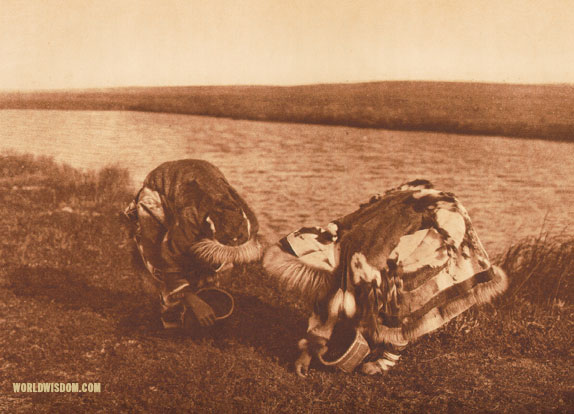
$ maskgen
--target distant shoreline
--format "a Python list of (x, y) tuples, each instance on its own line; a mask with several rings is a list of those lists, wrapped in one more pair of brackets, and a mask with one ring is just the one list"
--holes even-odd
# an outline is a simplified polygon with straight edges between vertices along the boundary
[(114, 110), (171, 113), (275, 122), (288, 122), (397, 130), (440, 132), (479, 135), (490, 135), (567, 141), (574, 142), (574, 85), (524, 85), (452, 82), (406, 82), (394, 81), (350, 84), (328, 84), (297, 86), (206, 86), (184, 87), (138, 87), (57, 91), (13, 92), (0, 93), (0, 109), (103, 110)]

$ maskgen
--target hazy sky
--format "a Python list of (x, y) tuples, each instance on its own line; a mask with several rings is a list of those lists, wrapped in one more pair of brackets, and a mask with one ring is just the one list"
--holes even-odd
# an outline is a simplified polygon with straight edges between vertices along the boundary
[(0, 0), (0, 89), (30, 89), (149, 85), (251, 84), (295, 84), (384, 80), (459, 80), (531, 83), (574, 82), (574, 0), (319, 0)]

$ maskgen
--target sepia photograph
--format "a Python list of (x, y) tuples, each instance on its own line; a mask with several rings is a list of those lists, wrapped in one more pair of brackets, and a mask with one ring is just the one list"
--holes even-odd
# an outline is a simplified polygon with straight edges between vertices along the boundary
[(0, 413), (553, 413), (574, 414), (574, 2), (563, 0), (72, 0), (0, 0)]

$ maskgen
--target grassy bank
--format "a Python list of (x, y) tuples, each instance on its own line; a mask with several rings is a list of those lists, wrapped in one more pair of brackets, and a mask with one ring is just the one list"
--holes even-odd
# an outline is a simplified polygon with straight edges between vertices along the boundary
[[(0, 381), (1, 385), (0, 412), (20, 413), (135, 412), (478, 412), (572, 412), (574, 408), (573, 336), (574, 332), (573, 274), (574, 238), (528, 240), (511, 247), (499, 260), (512, 278), (511, 292), (493, 305), (472, 310), (409, 347), (398, 367), (384, 378), (370, 378), (357, 374), (343, 374), (315, 365), (310, 377), (302, 381), (293, 373), (292, 363), (297, 354), (295, 344), (306, 328), (306, 314), (295, 299), (279, 293), (258, 265), (236, 268), (225, 282), (236, 298), (237, 309), (233, 317), (215, 333), (198, 338), (163, 332), (158, 322), (156, 304), (131, 263), (131, 250), (116, 216), (131, 195), (126, 172), (113, 166), (98, 172), (81, 172), (57, 164), (49, 159), (12, 155), (0, 156), (1, 190), (0, 289)], [(101, 394), (13, 394), (12, 382), (101, 382)]]
[(372, 82), (374, 83), (316, 85), (287, 87), (251, 86), (127, 88), (76, 91), (13, 93), (0, 94), (0, 109), (9, 108), (126, 110), (188, 114), (256, 120), (321, 124), (404, 130), (435, 131), (452, 133), (528, 137), (574, 141), (574, 85), (522, 85), (446, 82)]

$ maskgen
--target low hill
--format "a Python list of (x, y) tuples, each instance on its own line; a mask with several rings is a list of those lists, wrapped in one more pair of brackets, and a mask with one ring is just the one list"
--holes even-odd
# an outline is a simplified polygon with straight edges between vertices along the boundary
[(512, 136), (574, 141), (574, 85), (524, 85), (448, 82), (375, 82), (373, 83), (309, 85), (288, 87), (270, 86), (140, 87), (58, 91), (0, 93), (0, 109), (126, 110), (188, 114), (269, 121), (309, 123), (404, 130), (438, 131), (454, 133)]

